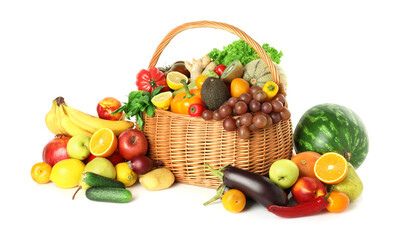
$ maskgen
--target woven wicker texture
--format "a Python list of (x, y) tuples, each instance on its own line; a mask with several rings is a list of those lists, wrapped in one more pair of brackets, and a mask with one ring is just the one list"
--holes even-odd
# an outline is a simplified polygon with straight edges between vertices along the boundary
[[(217, 169), (226, 165), (231, 164), (240, 168), (264, 175), (268, 173), (269, 167), (275, 160), (284, 158), (291, 159), (293, 147), (293, 134), (291, 120), (282, 121), (267, 128), (251, 133), (250, 139), (244, 140), (239, 138), (236, 131), (230, 132), (224, 130), (222, 121), (206, 121), (200, 118), (157, 109), (153, 118), (144, 114), (144, 126), (142, 130), (148, 141), (149, 145), (148, 154), (151, 159), (161, 161), (173, 172), (177, 181), (183, 183), (212, 188), (216, 188), (222, 183), (205, 167), (206, 163)], [(242, 31), (228, 24), (208, 21), (201, 21), (183, 24), (170, 31), (157, 48), (148, 67), (155, 66), (161, 53), (175, 35), (187, 29), (206, 27), (226, 30), (236, 35), (253, 47), (268, 66), (276, 83), (283, 89), (279, 75), (273, 63), (259, 44)]]

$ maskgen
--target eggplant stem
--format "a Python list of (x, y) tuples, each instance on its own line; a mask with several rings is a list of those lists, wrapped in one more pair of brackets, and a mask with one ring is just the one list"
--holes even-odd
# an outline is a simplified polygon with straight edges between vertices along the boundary
[(217, 200), (222, 198), (224, 190), (225, 190), (226, 186), (223, 184), (219, 187), (218, 188), (216, 192), (216, 195), (202, 205), (206, 206), (211, 203)]
[(224, 168), (223, 167), (219, 170), (217, 170), (213, 169), (210, 165), (206, 164), (204, 165), (215, 175), (222, 181), (223, 181), (223, 173), (220, 171)]

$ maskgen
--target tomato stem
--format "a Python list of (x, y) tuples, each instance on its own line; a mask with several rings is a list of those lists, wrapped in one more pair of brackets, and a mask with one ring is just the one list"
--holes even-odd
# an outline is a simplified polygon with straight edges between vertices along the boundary
[(150, 86), (154, 87), (158, 86), (157, 85), (156, 79), (152, 78), (150, 78), (149, 83)]

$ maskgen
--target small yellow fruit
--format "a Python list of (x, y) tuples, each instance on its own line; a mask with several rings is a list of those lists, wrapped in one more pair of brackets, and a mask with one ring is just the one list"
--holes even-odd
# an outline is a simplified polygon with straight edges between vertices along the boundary
[(40, 162), (35, 164), (34, 164), (31, 170), (31, 176), (34, 181), (40, 184), (44, 184), (49, 182), (50, 180), (50, 176), (52, 168), (48, 163), (44, 162)]
[(120, 162), (122, 163), (118, 163), (115, 167), (116, 171), (116, 180), (120, 181), (120, 182), (124, 183), (125, 187), (129, 187), (133, 185), (136, 181), (137, 179), (137, 175), (129, 166), (127, 162)]
[(167, 110), (169, 107), (173, 98), (173, 94), (169, 91), (167, 91), (159, 94), (153, 97), (151, 101), (156, 107)]
[(61, 161), (60, 161), (53, 166), (50, 176), (50, 180), (59, 187), (64, 188), (72, 188), (78, 186), (79, 182), (80, 179), (85, 167), (85, 165), (81, 160), (73, 159), (66, 159)]
[(187, 84), (188, 83), (188, 79), (187, 76), (179, 72), (175, 71), (172, 71), (168, 73), (166, 78), (167, 84), (172, 90), (178, 90), (184, 87), (184, 86), (181, 82), (181, 80), (185, 80)]

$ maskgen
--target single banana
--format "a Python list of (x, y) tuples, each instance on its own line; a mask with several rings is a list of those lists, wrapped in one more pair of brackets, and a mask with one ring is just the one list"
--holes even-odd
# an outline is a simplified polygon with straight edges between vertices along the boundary
[(65, 106), (64, 108), (66, 113), (69, 117), (72, 122), (77, 126), (89, 132), (93, 133), (99, 129), (104, 128), (109, 128), (114, 132), (116, 136), (120, 135), (124, 131), (134, 127), (134, 123), (129, 121), (121, 120), (116, 121), (101, 119), (98, 117), (90, 115), (86, 113), (80, 111), (69, 106), (65, 102)]
[(53, 134), (57, 135), (62, 133), (57, 129), (56, 124), (56, 110), (57, 104), (56, 100), (53, 100), (51, 110), (46, 114), (45, 118), (45, 122), (47, 127)]
[(93, 134), (93, 132), (90, 132), (83, 129), (74, 124), (66, 113), (65, 109), (63, 108), (67, 107), (63, 104), (62, 103), (59, 107), (60, 117), (60, 123), (65, 131), (67, 132), (69, 136), (84, 135), (91, 137)]
[(58, 129), (60, 133), (69, 136), (71, 136), (66, 130), (63, 126), (61, 121), (65, 114), (66, 113), (64, 113), (59, 101), (59, 96), (56, 100), (56, 105), (55, 114), (56, 112), (55, 125), (57, 129)]

